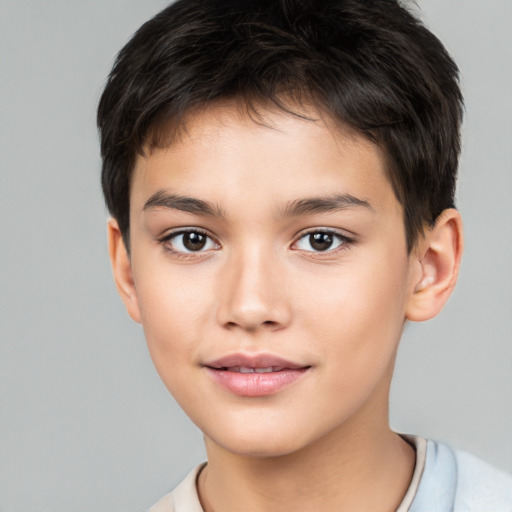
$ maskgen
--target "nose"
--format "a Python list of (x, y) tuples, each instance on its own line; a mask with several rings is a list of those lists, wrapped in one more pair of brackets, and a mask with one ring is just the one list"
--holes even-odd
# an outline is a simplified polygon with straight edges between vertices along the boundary
[(231, 258), (226, 262), (225, 271), (220, 279), (217, 316), (220, 324), (224, 327), (230, 329), (240, 329), (250, 333), (263, 329), (268, 330), (278, 330), (287, 326), (291, 320), (291, 312), (284, 280), (284, 272), (276, 258), (269, 255), (268, 251), (252, 247), (242, 253), (233, 254)]

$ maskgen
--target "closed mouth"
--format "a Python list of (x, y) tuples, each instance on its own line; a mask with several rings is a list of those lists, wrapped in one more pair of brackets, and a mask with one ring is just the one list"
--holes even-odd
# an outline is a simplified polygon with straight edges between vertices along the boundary
[(301, 370), (309, 368), (309, 365), (304, 365), (289, 361), (277, 356), (266, 354), (248, 355), (246, 354), (236, 353), (225, 356), (213, 361), (207, 363), (203, 365), (213, 370), (241, 373), (271, 373), (280, 372), (286, 370)]
[(242, 354), (232, 354), (202, 366), (208, 370), (214, 381), (233, 394), (244, 397), (263, 397), (276, 394), (298, 381), (312, 366), (296, 364), (278, 357), (267, 355), (259, 355), (255, 356)]
[(280, 366), (278, 367), (246, 367), (242, 366), (222, 367), (209, 367), (215, 370), (232, 372), (245, 373), (267, 373), (278, 372), (287, 368)]

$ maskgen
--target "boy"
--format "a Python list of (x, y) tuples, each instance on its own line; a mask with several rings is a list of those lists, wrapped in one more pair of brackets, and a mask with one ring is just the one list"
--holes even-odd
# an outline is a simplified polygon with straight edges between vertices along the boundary
[(396, 353), (405, 321), (427, 321), (441, 310), (456, 282), (463, 246), (460, 214), (453, 209), (462, 107), (457, 68), (440, 42), (396, 1), (308, 0), (180, 0), (146, 23), (120, 52), (100, 102), (98, 113), (103, 162), (103, 190), (112, 218), (108, 223), (110, 253), (117, 287), (131, 317), (143, 325), (151, 356), (166, 386), (204, 435), (209, 462), (193, 470), (181, 485), (150, 510), (183, 512), (282, 511), (503, 511), (512, 509), (512, 478), (469, 456), (432, 441), (393, 433), (388, 426), (388, 396)]

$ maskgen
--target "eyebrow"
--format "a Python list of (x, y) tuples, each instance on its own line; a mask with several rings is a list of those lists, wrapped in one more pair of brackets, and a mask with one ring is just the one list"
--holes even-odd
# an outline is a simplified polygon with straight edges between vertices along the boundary
[(298, 216), (306, 214), (310, 214), (325, 213), (361, 207), (369, 210), (374, 213), (376, 211), (367, 200), (357, 198), (349, 194), (336, 194), (332, 196), (304, 198), (295, 200), (287, 204), (280, 215), (285, 216)]
[[(349, 194), (337, 194), (332, 196), (303, 198), (291, 201), (282, 209), (278, 211), (278, 217), (291, 217), (309, 214), (325, 213), (361, 207), (374, 212), (375, 210), (367, 200), (357, 198)], [(169, 193), (163, 190), (159, 190), (148, 199), (144, 205), (143, 210), (158, 208), (174, 209), (193, 214), (220, 218), (224, 218), (225, 215), (220, 205), (211, 203), (203, 200), (191, 197)]]
[(146, 202), (142, 210), (146, 210), (154, 208), (161, 208), (174, 209), (198, 215), (224, 218), (224, 214), (221, 207), (203, 200), (181, 195), (169, 193), (163, 190), (160, 190), (151, 196)]

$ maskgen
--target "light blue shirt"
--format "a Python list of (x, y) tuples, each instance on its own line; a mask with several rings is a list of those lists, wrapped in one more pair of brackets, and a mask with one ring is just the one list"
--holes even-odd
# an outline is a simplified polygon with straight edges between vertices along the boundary
[(415, 496), (408, 512), (512, 512), (512, 476), (495, 468), (467, 453), (454, 450), (444, 444), (428, 440), (427, 444), (425, 464)]
[[(473, 456), (463, 452), (453, 450), (444, 444), (411, 436), (402, 436), (417, 448), (417, 461), (411, 485), (398, 510), (406, 512), (512, 512), (512, 476), (489, 465)], [(148, 512), (203, 512), (197, 493), (196, 486), (197, 476), (206, 463), (196, 466), (174, 491), (163, 498)]]

